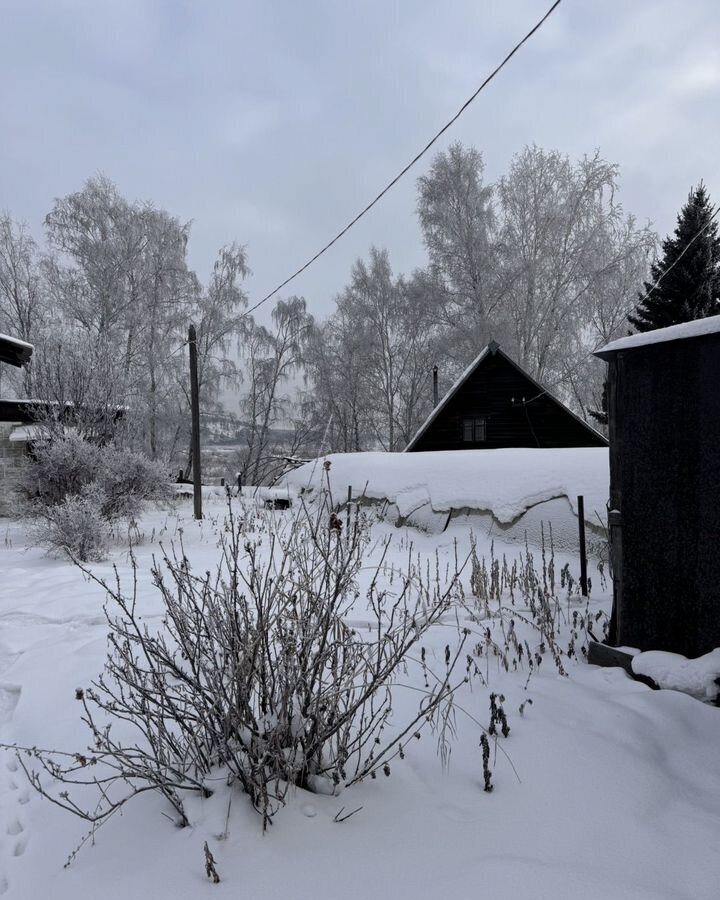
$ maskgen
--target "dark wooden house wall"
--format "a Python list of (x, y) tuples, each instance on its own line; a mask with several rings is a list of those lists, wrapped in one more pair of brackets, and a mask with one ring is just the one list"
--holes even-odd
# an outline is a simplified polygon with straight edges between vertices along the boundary
[[(75, 414), (74, 405), (70, 403), (60, 405), (54, 402), (22, 399), (18, 400), (0, 399), (0, 422), (20, 424), (29, 424), (41, 422), (48, 415), (58, 416), (62, 422), (68, 425), (72, 425)], [(117, 406), (113, 408), (113, 420), (117, 421), (123, 418), (127, 411), (125, 407)], [(98, 410), (98, 415), (103, 415), (103, 410)], [(89, 407), (80, 407), (88, 412)]]
[(720, 646), (720, 335), (715, 334), (616, 352), (609, 360), (611, 508), (619, 512), (611, 516), (613, 538), (615, 597), (612, 638), (616, 644), (677, 652), (693, 658)]
[(37, 421), (38, 417), (38, 410), (43, 410), (43, 405), (38, 403), (30, 403), (20, 400), (16, 400), (0, 399), (0, 422), (7, 422), (27, 424)]
[[(412, 447), (412, 451), (429, 451), (516, 447), (561, 447), (606, 446), (606, 441), (577, 419), (563, 406), (549, 396), (501, 353), (489, 353), (439, 412), (436, 417)], [(469, 443), (463, 440), (463, 418), (483, 416), (487, 419), (485, 442)]]

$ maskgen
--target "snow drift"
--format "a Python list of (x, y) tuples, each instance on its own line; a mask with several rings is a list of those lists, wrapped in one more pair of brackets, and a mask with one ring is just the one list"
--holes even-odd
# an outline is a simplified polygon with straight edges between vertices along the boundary
[[(530, 525), (535, 519), (548, 521), (573, 519), (577, 514), (577, 496), (584, 495), (586, 522), (596, 527), (605, 522), (609, 481), (607, 448), (568, 448), (550, 449), (506, 448), (501, 449), (406, 453), (367, 452), (330, 455), (302, 466), (284, 477), (282, 485), (311, 495), (329, 482), (335, 501), (339, 504), (345, 502), (350, 486), (352, 500), (385, 503), (385, 514), (400, 524), (414, 524), (431, 531), (442, 530), (452, 517), (485, 515), (506, 536), (512, 538), (510, 526)], [(535, 514), (527, 517), (531, 509)]]
[(633, 672), (649, 677), (661, 688), (676, 690), (690, 695), (701, 700), (714, 701), (718, 695), (720, 672), (720, 649), (715, 649), (700, 657), (691, 660), (679, 654), (662, 651), (646, 651), (634, 655), (632, 662)]

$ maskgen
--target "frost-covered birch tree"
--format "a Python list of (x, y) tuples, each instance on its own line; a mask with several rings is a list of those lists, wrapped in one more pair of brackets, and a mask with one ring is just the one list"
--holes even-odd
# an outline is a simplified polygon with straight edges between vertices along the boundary
[(45, 263), (45, 280), (57, 316), (52, 340), (76, 342), (80, 334), (89, 359), (105, 353), (104, 371), (113, 371), (113, 380), (128, 407), (136, 441), (154, 458), (169, 460), (189, 441), (186, 337), (190, 321), (197, 326), (201, 397), (205, 411), (217, 410), (222, 384), (237, 379), (236, 344), (240, 337), (247, 299), (241, 285), (248, 271), (244, 248), (234, 244), (221, 249), (206, 287), (188, 266), (187, 250), (191, 227), (149, 203), (129, 203), (109, 180), (99, 177), (90, 179), (80, 191), (56, 200), (46, 222), (50, 252)]
[(506, 316), (500, 271), (494, 186), (485, 183), (485, 167), (482, 155), (478, 150), (455, 142), (447, 151), (436, 155), (427, 174), (418, 179), (417, 212), (436, 294), (436, 318), (446, 334), (443, 349), (444, 356), (456, 370), (464, 367), (490, 339), (504, 340), (502, 332)]
[[(14, 222), (9, 213), (0, 213), (0, 331), (30, 343), (37, 339), (46, 316), (45, 293), (43, 280), (40, 272), (38, 247), (25, 226)], [(32, 368), (28, 366), (19, 373), (5, 371), (9, 367), (0, 367), (0, 377), (26, 395), (32, 394)]]
[(496, 339), (536, 378), (571, 401), (585, 414), (597, 393), (599, 366), (589, 359), (591, 351), (621, 330), (655, 243), (655, 235), (625, 214), (618, 200), (618, 168), (596, 153), (574, 161), (559, 152), (528, 146), (513, 158), (508, 173), (494, 185), (485, 185), (483, 161), (478, 151), (457, 144), (435, 158), (428, 174), (418, 180), (418, 214), (429, 258), (429, 272), (442, 286), (435, 314), (444, 339), (444, 361), (457, 371), (470, 362), (490, 338)]
[(511, 324), (514, 349), (521, 364), (543, 383), (562, 381), (577, 342), (589, 351), (598, 336), (595, 321), (605, 331), (618, 319), (616, 310), (632, 296), (623, 292), (623, 275), (641, 272), (651, 234), (635, 228), (633, 219), (626, 219), (617, 196), (618, 167), (603, 160), (597, 152), (574, 163), (562, 153), (529, 146), (513, 158), (509, 172), (498, 185), (502, 273), (505, 290), (505, 305)]
[(262, 484), (272, 467), (273, 446), (278, 430), (293, 431), (291, 400), (286, 388), (292, 376), (300, 372), (304, 365), (305, 351), (313, 324), (312, 318), (307, 312), (305, 300), (299, 297), (292, 297), (287, 300), (278, 300), (272, 312), (272, 324), (269, 328), (258, 324), (251, 319), (246, 319), (243, 346), (243, 358), (248, 386), (240, 406), (247, 422), (246, 446), (241, 458), (241, 475), (244, 481), (253, 484)]
[(306, 366), (311, 385), (311, 416), (317, 432), (323, 435), (325, 442), (324, 449), (331, 452), (352, 452), (364, 449), (370, 429), (370, 415), (364, 392), (362, 380), (364, 349), (363, 337), (355, 330), (353, 317), (344, 309), (338, 308), (328, 319), (310, 332), (306, 358)]
[(176, 375), (178, 361), (172, 351), (180, 343), (195, 292), (195, 276), (188, 270), (185, 253), (190, 227), (148, 204), (129, 204), (106, 178), (89, 179), (81, 191), (56, 200), (46, 219), (50, 252), (45, 265), (47, 285), (57, 314), (51, 341), (68, 345), (63, 355), (70, 359), (72, 347), (80, 343), (86, 348), (86, 357), (96, 361), (104, 355), (102, 370), (111, 372), (124, 404), (129, 407), (139, 442), (155, 458), (169, 454), (178, 417)]
[(429, 301), (433, 296), (425, 290), (420, 272), (408, 280), (394, 276), (387, 251), (372, 247), (366, 260), (360, 259), (353, 266), (349, 283), (337, 298), (335, 312), (323, 328), (324, 339), (314, 354), (313, 379), (318, 398), (323, 398), (327, 421), (337, 423), (333, 435), (341, 449), (365, 449), (378, 446), (388, 450), (401, 449), (408, 441), (431, 398), (432, 339), (436, 332)]

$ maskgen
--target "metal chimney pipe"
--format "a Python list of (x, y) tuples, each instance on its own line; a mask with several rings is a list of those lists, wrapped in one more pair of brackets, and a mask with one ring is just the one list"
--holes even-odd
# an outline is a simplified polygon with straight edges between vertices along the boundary
[(437, 365), (433, 365), (433, 408), (437, 407), (439, 401), (438, 384), (438, 369)]

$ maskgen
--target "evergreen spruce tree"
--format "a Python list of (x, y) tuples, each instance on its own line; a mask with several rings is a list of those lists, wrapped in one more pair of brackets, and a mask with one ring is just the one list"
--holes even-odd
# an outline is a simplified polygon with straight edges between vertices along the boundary
[[(635, 311), (627, 318), (639, 333), (702, 318), (720, 313), (720, 238), (717, 233), (717, 221), (712, 221), (713, 212), (707, 191), (702, 183), (691, 191), (687, 202), (680, 212), (674, 235), (665, 239), (662, 246), (662, 258), (651, 266), (651, 281), (645, 283), (645, 290)], [(653, 284), (662, 277), (660, 284), (653, 289)]]

